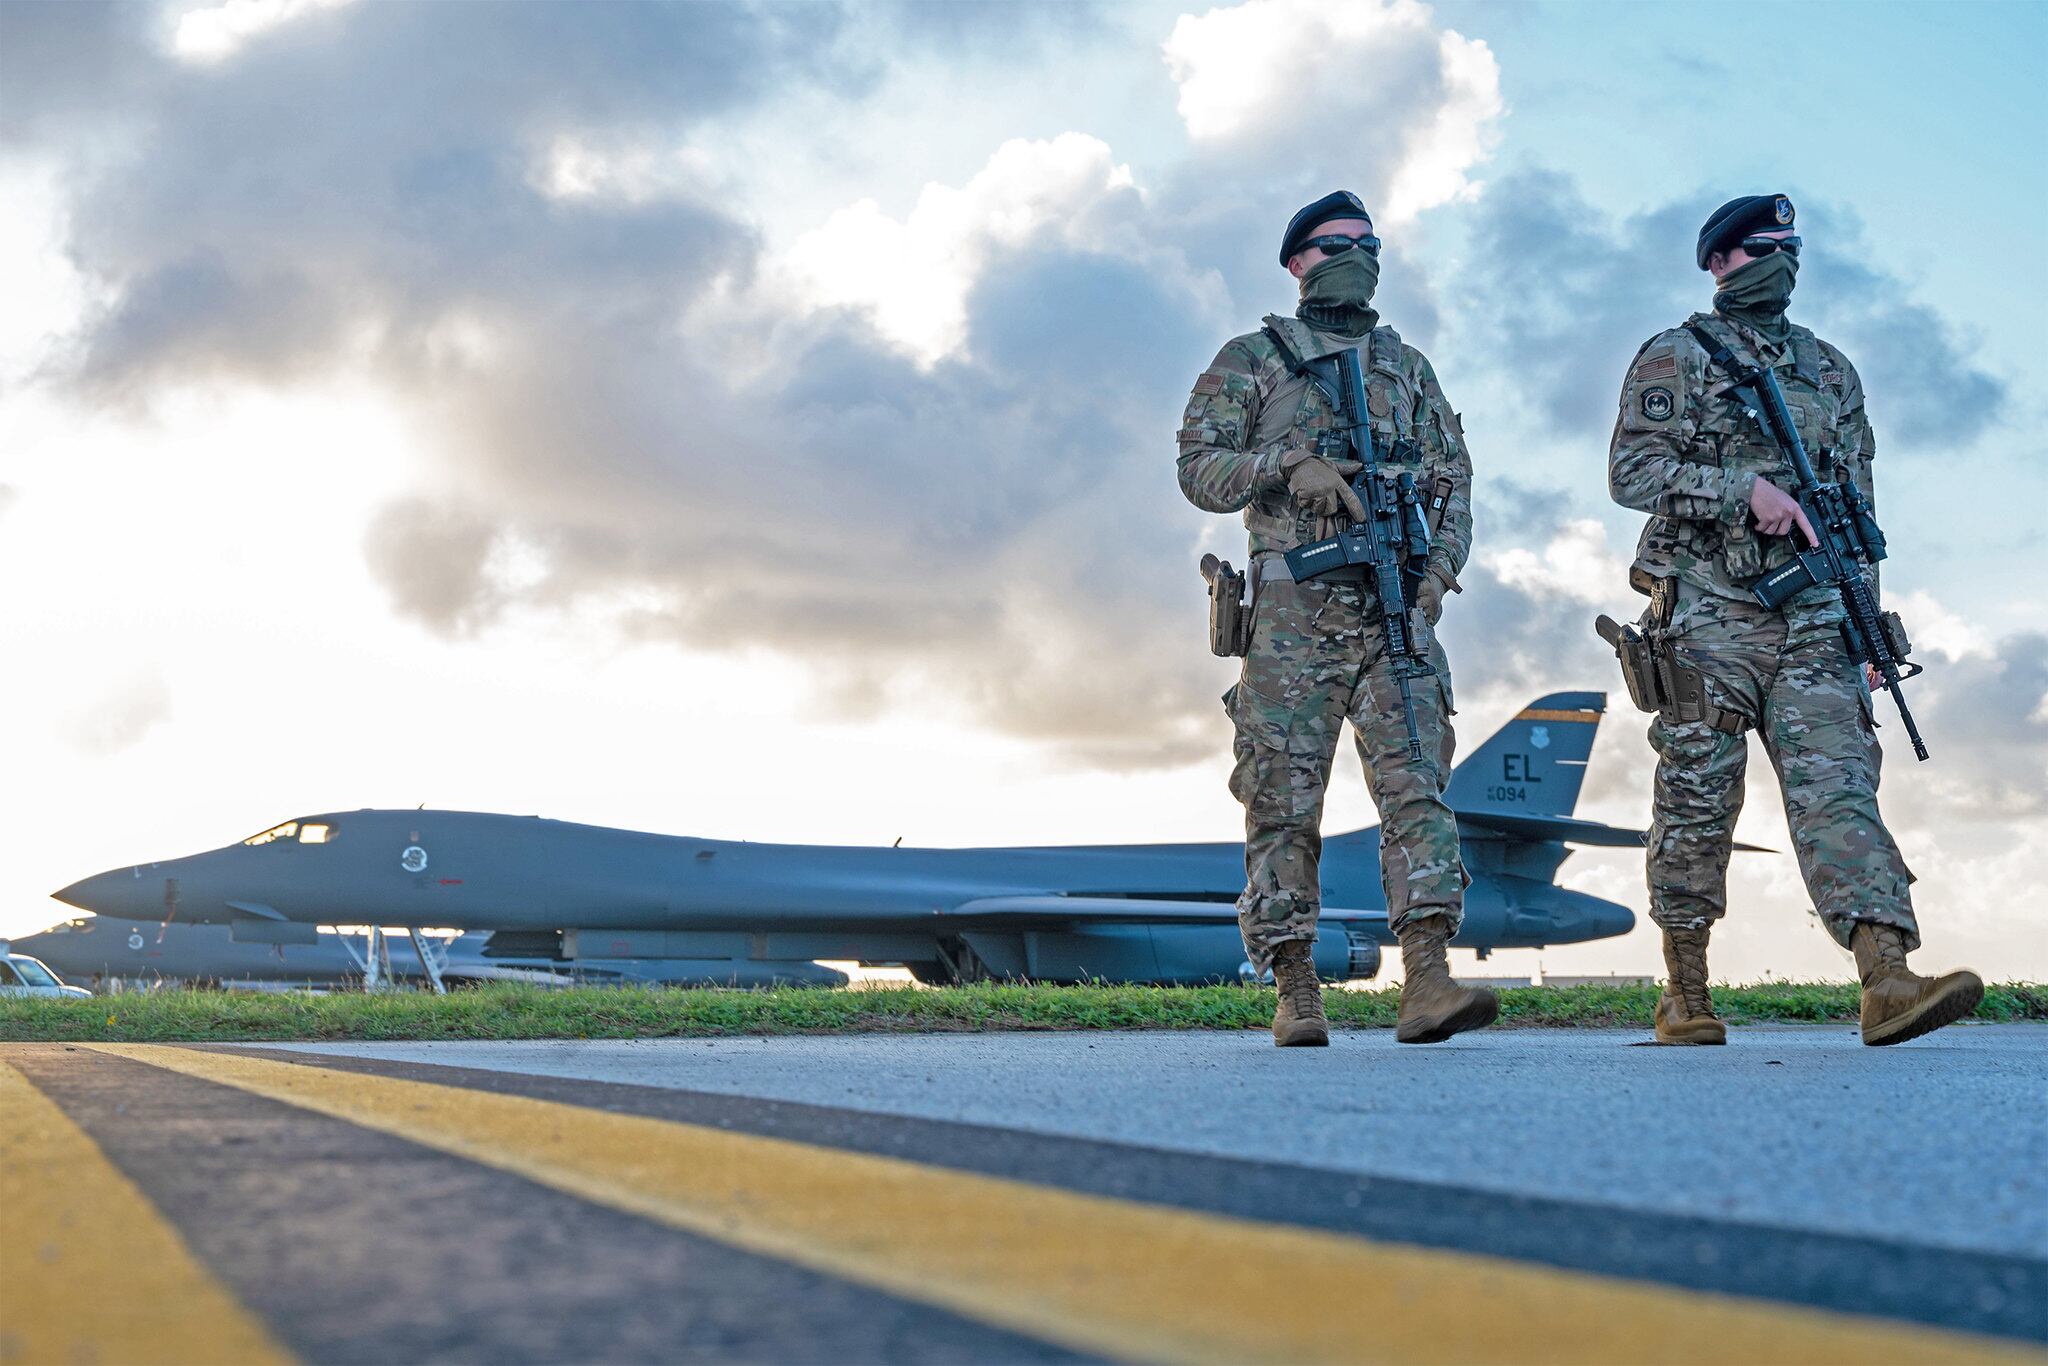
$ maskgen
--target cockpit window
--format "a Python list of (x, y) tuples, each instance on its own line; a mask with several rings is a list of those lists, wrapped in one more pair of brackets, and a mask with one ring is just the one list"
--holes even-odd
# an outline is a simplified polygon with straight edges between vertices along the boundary
[(321, 844), (334, 841), (338, 834), (338, 828), (331, 823), (290, 821), (281, 824), (243, 841), (245, 845), (253, 846), (267, 844), (274, 841), (295, 841), (306, 844)]

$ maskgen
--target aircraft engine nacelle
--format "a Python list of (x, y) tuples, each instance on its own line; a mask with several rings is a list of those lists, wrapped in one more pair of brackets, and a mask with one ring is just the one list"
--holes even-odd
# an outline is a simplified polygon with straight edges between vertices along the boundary
[[(1131, 925), (1105, 924), (1070, 930), (1011, 933), (971, 932), (963, 937), (991, 975), (1054, 983), (1101, 981), (1178, 985), (1239, 982), (1246, 961), (1242, 940), (1235, 925)], [(1366, 928), (1326, 924), (1315, 943), (1314, 958), (1320, 977), (1333, 982), (1370, 979), (1379, 971), (1382, 950)]]

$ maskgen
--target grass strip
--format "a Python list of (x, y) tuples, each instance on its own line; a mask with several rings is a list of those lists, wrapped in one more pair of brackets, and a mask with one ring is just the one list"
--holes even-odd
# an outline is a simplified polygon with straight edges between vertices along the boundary
[[(842, 1033), (1125, 1029), (1264, 1029), (1272, 1020), (1273, 991), (1236, 985), (1182, 988), (1106, 985), (978, 984), (936, 988), (893, 987), (734, 989), (600, 988), (547, 989), (524, 985), (491, 985), (438, 998), (414, 990), (371, 995), (172, 990), (83, 999), (0, 998), (0, 1042), (197, 1042), (201, 1041), (551, 1039)], [(1502, 1023), (1509, 1027), (1649, 1027), (1658, 990), (1655, 986), (1587, 985), (1502, 990)], [(1716, 1009), (1731, 1023), (1855, 1021), (1858, 989), (1853, 984), (1769, 983), (1716, 989)], [(1326, 992), (1327, 1013), (1338, 1028), (1387, 1028), (1395, 1023), (1398, 990)], [(1991, 986), (1975, 1018), (1995, 1022), (2048, 1019), (2048, 985), (2017, 983)]]

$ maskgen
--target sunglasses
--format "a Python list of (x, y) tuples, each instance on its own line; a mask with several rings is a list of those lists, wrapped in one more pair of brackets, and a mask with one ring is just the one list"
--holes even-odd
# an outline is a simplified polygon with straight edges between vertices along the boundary
[(1780, 249), (1796, 259), (1800, 254), (1803, 239), (1796, 235), (1784, 238), (1758, 237), (1747, 237), (1741, 241), (1740, 248), (1753, 257), (1764, 257)]
[(1302, 243), (1303, 248), (1317, 248), (1327, 254), (1332, 255), (1357, 247), (1365, 251), (1368, 255), (1379, 256), (1382, 241), (1376, 236), (1369, 233), (1356, 236), (1333, 234), (1314, 236)]

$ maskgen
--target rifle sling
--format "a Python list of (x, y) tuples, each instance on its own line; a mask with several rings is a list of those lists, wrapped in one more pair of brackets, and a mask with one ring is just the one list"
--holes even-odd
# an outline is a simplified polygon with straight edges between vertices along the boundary
[(1731, 348), (1699, 324), (1687, 322), (1685, 329), (1709, 356), (1712, 364), (1721, 368), (1736, 382), (1741, 383), (1743, 379), (1743, 369)]
[[(1339, 386), (1334, 375), (1334, 363), (1325, 358), (1312, 360), (1301, 357), (1275, 328), (1267, 325), (1262, 330), (1291, 374), (1304, 378), (1320, 392), (1341, 420), (1343, 408)], [(1398, 438), (1391, 441), (1384, 452), (1379, 453), (1379, 463), (1423, 462), (1424, 452), (1416, 443)]]
[(1275, 348), (1280, 358), (1291, 373), (1306, 380), (1315, 386), (1341, 417), (1342, 409), (1339, 386), (1331, 362), (1318, 366), (1316, 362), (1298, 354), (1275, 327), (1268, 325), (1261, 330)]

